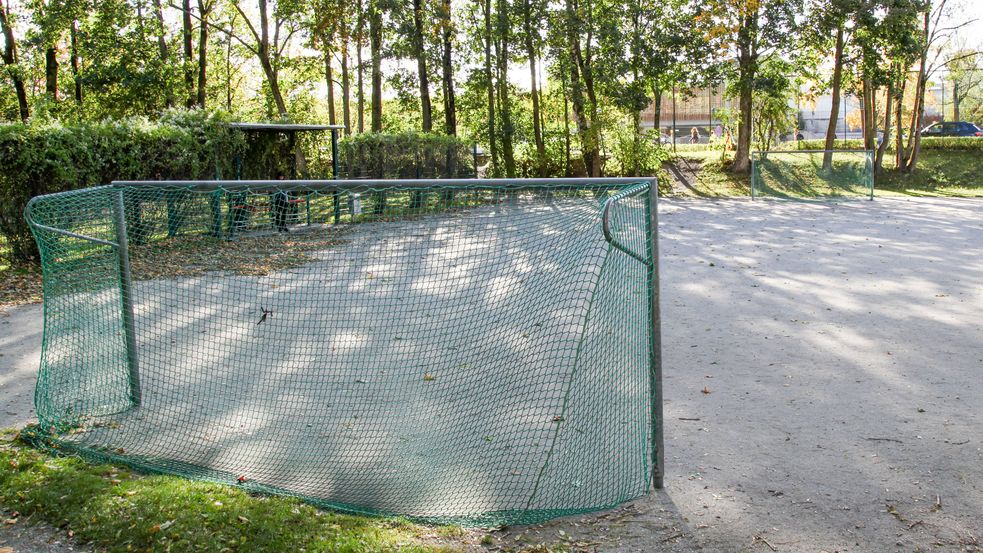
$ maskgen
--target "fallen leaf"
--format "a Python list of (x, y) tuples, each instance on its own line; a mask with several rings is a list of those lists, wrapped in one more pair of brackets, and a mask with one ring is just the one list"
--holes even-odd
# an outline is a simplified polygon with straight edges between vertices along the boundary
[(434, 381), (436, 377), (433, 374), (429, 373), (425, 373), (423, 377), (424, 382), (425, 381)]
[(705, 386), (701, 391), (703, 394), (708, 395), (712, 393), (710, 389), (709, 388)]

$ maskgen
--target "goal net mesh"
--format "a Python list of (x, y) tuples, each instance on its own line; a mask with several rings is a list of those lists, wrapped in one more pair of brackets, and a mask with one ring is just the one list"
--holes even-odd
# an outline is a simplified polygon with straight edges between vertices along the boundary
[(804, 199), (812, 198), (859, 197), (872, 198), (874, 191), (873, 152), (860, 150), (795, 150), (787, 151), (752, 152), (752, 196), (757, 197), (774, 197)]
[[(27, 214), (40, 249), (44, 272), (45, 332), (36, 398), (39, 443), (52, 449), (148, 470), (226, 483), (251, 491), (292, 495), (322, 506), (355, 512), (470, 524), (528, 523), (612, 506), (647, 493), (653, 471), (654, 344), (658, 344), (651, 304), (658, 282), (652, 262), (648, 183), (586, 182), (581, 184), (433, 185), (428, 187), (339, 185), (332, 189), (288, 181), (204, 189), (200, 184), (107, 186), (35, 198)], [(610, 233), (601, 232), (604, 212)]]

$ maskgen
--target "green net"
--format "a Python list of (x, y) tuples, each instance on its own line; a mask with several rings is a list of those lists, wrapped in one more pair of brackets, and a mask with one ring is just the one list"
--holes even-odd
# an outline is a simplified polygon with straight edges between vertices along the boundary
[(873, 198), (874, 190), (873, 151), (857, 150), (794, 150), (786, 151), (752, 152), (752, 197), (764, 196), (801, 199), (840, 197), (862, 197)]
[(287, 494), (333, 509), (467, 524), (516, 524), (609, 507), (646, 493), (653, 478), (661, 486), (657, 253), (654, 249), (655, 187), (645, 180), (560, 180), (554, 181), (244, 181), (119, 184), (34, 198), (26, 212), (42, 254), (45, 294), (45, 333), (36, 399), (41, 445), (92, 459), (226, 483), (252, 491)]

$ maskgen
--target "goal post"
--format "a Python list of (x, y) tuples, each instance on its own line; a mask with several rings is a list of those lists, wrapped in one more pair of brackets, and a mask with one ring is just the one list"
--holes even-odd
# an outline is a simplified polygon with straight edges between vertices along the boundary
[(133, 181), (33, 198), (25, 214), (40, 249), (44, 281), (45, 328), (36, 404), (40, 424), (35, 442), (51, 450), (270, 493), (292, 495), (326, 508), (477, 525), (528, 523), (610, 507), (662, 486), (664, 469), (656, 182), (647, 178), (539, 179), (252, 181)]
[(751, 153), (751, 195), (753, 200), (763, 196), (798, 199), (865, 197), (871, 201), (874, 196), (874, 151), (866, 150), (775, 150), (767, 152), (755, 151)]

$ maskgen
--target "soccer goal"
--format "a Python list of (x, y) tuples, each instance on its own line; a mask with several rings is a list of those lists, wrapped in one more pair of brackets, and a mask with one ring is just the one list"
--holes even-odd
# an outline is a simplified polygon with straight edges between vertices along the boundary
[(803, 199), (816, 198), (830, 198), (865, 197), (872, 200), (874, 196), (874, 152), (865, 150), (782, 150), (765, 152), (752, 152), (751, 194), (753, 199), (763, 196)]
[(252, 181), (128, 182), (34, 198), (25, 212), (40, 249), (44, 272), (45, 332), (36, 400), (40, 445), (87, 458), (235, 485), (251, 491), (291, 495), (333, 509), (468, 524), (516, 524), (610, 507), (662, 486), (663, 466), (656, 184), (649, 179), (440, 180), (436, 181)]

